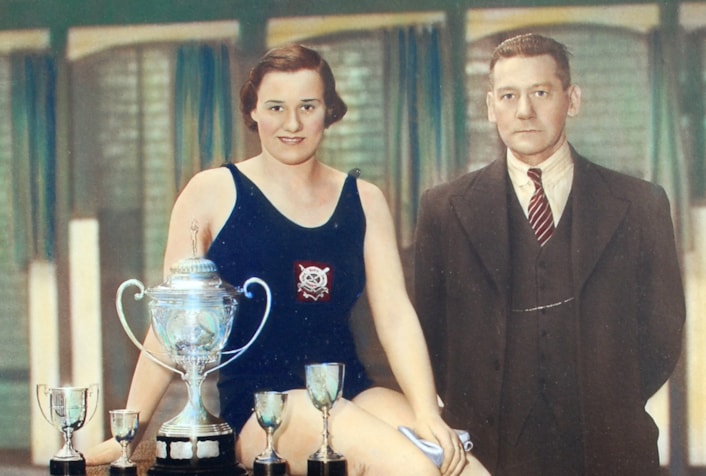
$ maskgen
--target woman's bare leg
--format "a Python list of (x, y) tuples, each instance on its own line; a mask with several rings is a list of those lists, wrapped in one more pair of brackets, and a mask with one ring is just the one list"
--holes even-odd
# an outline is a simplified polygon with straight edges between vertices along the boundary
[(365, 410), (394, 428), (401, 426), (407, 426), (411, 427), (415, 421), (414, 413), (406, 398), (402, 393), (383, 387), (373, 387), (363, 392), (354, 398), (353, 401), (356, 405)]
[[(438, 475), (439, 471), (423, 453), (412, 444), (394, 427), (353, 402), (342, 400), (335, 404), (330, 419), (331, 446), (347, 458), (349, 476), (387, 476), (399, 474), (413, 474), (417, 476)], [(307, 459), (321, 444), (322, 414), (312, 406), (305, 390), (294, 390), (289, 392), (284, 424), (275, 434), (277, 451), (289, 462), (290, 471), (293, 476), (306, 474)], [(245, 425), (239, 436), (237, 448), (240, 461), (250, 468), (255, 457), (265, 448), (265, 434), (253, 415)], [(367, 397), (361, 400), (367, 406), (371, 404)]]
[[(362, 393), (353, 400), (355, 404), (394, 427), (401, 425), (412, 427), (414, 424), (414, 414), (405, 396), (398, 392), (386, 388), (376, 387), (368, 390)], [(467, 453), (466, 457), (467, 463), (463, 471), (461, 476), (490, 476), (490, 474), (472, 454)]]

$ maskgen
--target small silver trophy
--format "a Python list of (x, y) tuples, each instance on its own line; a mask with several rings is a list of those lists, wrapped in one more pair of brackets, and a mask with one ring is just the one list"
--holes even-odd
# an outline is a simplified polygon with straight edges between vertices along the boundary
[(287, 461), (278, 454), (274, 448), (274, 441), (273, 437), (274, 433), (281, 424), (287, 400), (287, 393), (271, 391), (263, 391), (255, 393), (254, 398), (254, 409), (257, 420), (260, 426), (266, 431), (267, 441), (265, 450), (255, 458), (253, 465), (253, 472), (254, 476), (283, 476), (287, 474)]
[[(259, 278), (251, 277), (244, 282), (242, 288), (237, 288), (221, 280), (214, 262), (207, 259), (194, 257), (181, 260), (172, 266), (170, 275), (163, 284), (147, 289), (140, 280), (130, 279), (121, 284), (116, 294), (116, 305), (121, 324), (131, 341), (154, 362), (180, 375), (187, 386), (189, 399), (185, 407), (177, 416), (161, 425), (157, 435), (156, 462), (147, 473), (151, 476), (198, 475), (246, 475), (246, 469), (235, 460), (235, 434), (228, 423), (208, 412), (204, 406), (201, 395), (201, 385), (208, 374), (223, 367), (236, 359), (254, 343), (267, 321), (271, 300), (270, 288)], [(255, 283), (264, 289), (267, 300), (260, 324), (247, 344), (233, 351), (223, 351), (231, 332), (240, 296), (253, 297), (248, 290)], [(122, 308), (122, 293), (131, 285), (140, 289), (134, 298), (139, 301), (146, 295), (151, 298), (149, 305), (152, 329), (167, 355), (160, 358), (145, 348), (135, 336), (127, 322)], [(192, 229), (194, 250), (198, 228), (194, 225)], [(222, 355), (231, 355), (226, 361), (218, 363)]]
[(139, 412), (134, 410), (120, 409), (109, 411), (110, 419), (110, 424), (112, 435), (121, 446), (121, 456), (110, 464), (110, 468), (109, 472), (110, 476), (137, 476), (137, 465), (129, 459), (128, 446), (136, 436), (139, 425)]
[[(36, 389), (36, 394), (40, 410), (45, 419), (62, 433), (64, 437), (64, 445), (50, 460), (50, 474), (63, 476), (86, 475), (86, 468), (84, 456), (74, 448), (72, 442), (72, 435), (93, 417), (97, 408), (98, 400), (98, 384), (93, 384), (88, 387), (49, 387), (44, 384), (37, 384)], [(87, 414), (90, 407), (93, 407), (88, 418)], [(89, 405), (89, 397), (94, 402)], [(46, 400), (48, 400), (47, 408), (45, 409)]]
[(307, 459), (307, 476), (347, 476), (347, 466), (345, 457), (332, 449), (330, 442), (328, 420), (329, 414), (335, 403), (341, 397), (345, 372), (345, 365), (341, 363), (322, 363), (306, 365), (306, 385), (308, 394), (312, 403), (323, 415), (323, 423), (322, 442), (318, 450)]

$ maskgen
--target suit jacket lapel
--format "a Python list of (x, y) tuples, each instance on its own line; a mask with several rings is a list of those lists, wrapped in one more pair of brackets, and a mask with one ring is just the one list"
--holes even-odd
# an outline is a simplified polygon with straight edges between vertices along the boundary
[(605, 181), (596, 166), (574, 153), (574, 179), (572, 187), (572, 260), (574, 285), (578, 294), (592, 272), (603, 251), (627, 213), (629, 202), (616, 196)]
[(507, 179), (506, 164), (504, 160), (495, 160), (488, 168), (481, 171), (477, 177), (471, 182), (466, 190), (459, 194), (451, 197), (451, 205), (468, 237), (473, 248), (478, 254), (487, 271), (492, 278), (498, 290), (502, 296), (507, 297), (509, 286), (509, 265), (510, 261), (509, 238)]
[[(451, 205), (473, 248), (478, 254), (486, 270), (493, 280), (500, 294), (506, 298), (509, 289), (510, 253), (508, 213), (508, 183), (505, 159), (499, 159), (480, 172), (464, 191), (451, 197)], [(592, 272), (603, 251), (627, 213), (629, 202), (615, 195), (594, 165), (572, 151), (575, 163), (574, 180), (572, 187), (572, 259), (574, 286), (579, 291)]]

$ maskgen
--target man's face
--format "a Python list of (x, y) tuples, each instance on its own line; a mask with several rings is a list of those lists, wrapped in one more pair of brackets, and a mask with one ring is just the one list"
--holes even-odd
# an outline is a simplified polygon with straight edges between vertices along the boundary
[(555, 60), (549, 55), (528, 57), (516, 57), (501, 59), (495, 64), (493, 72), (493, 89), (487, 95), (488, 119), (495, 124), (502, 140), (517, 158), (530, 165), (537, 165), (552, 155), (565, 141), (565, 126), (566, 118), (575, 116), (579, 111), (580, 101), (580, 89), (573, 85), (565, 90), (557, 74)]

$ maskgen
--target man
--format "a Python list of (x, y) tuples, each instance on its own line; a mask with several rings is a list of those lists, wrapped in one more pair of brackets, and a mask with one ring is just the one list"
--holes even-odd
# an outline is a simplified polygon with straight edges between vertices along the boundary
[(497, 47), (490, 62), (490, 89), (487, 95), (488, 116), (507, 148), (506, 156), (475, 172), (427, 191), (422, 198), (417, 232), (415, 276), (418, 310), (428, 341), (446, 419), (453, 427), (470, 429), (476, 457), (494, 475), (550, 476), (589, 475), (659, 475), (656, 425), (644, 409), (646, 401), (665, 383), (679, 358), (685, 306), (668, 199), (660, 187), (595, 165), (579, 155), (566, 140), (565, 121), (580, 111), (581, 90), (571, 82), (567, 48), (552, 39), (532, 34), (511, 38)]

